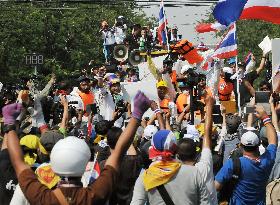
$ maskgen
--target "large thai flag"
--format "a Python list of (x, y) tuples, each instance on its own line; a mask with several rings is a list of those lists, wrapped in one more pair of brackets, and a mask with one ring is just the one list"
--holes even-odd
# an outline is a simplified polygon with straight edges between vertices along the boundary
[(162, 44), (166, 44), (167, 43), (167, 39), (166, 35), (167, 37), (166, 29), (167, 21), (165, 16), (164, 5), (163, 0), (161, 0), (159, 16), (159, 20), (158, 35), (158, 39), (161, 45)]
[(247, 0), (219, 0), (219, 1), (216, 5), (213, 11), (213, 14), (215, 18), (219, 23), (223, 25), (228, 26), (234, 22), (238, 20), (242, 12), (244, 7), (247, 2)]
[(240, 17), (240, 19), (257, 19), (266, 21), (271, 22), (275, 24), (280, 24), (280, 0), (248, 0)]

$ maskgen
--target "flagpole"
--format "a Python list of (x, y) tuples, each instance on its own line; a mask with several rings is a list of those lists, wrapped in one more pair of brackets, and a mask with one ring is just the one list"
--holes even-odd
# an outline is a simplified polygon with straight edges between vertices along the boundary
[[(239, 76), (238, 61), (238, 57), (236, 54), (235, 61), (236, 70), (237, 78), (236, 77), (237, 85), (237, 93), (238, 97), (237, 95), (238, 105), (238, 115), (241, 116), (241, 109), (240, 94), (240, 88), (239, 81), (240, 83)], [(237, 36), (236, 32), (234, 32), (234, 33), (234, 37), (236, 40)], [(234, 25), (237, 32), (236, 24), (235, 22)]]
[(167, 50), (169, 54), (170, 49), (168, 35), (167, 27), (166, 23), (167, 25), (166, 20), (166, 15), (165, 11), (164, 4), (163, 0), (162, 0), (162, 4), (164, 16), (165, 31), (166, 36)]

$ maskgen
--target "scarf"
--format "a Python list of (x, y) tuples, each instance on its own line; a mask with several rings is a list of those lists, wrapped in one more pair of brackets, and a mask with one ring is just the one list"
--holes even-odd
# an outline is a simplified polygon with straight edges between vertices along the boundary
[(150, 167), (144, 172), (143, 177), (143, 181), (146, 192), (147, 191), (161, 185), (166, 183), (169, 182), (172, 177), (177, 173), (181, 166), (181, 163), (174, 161), (158, 161), (150, 165)]

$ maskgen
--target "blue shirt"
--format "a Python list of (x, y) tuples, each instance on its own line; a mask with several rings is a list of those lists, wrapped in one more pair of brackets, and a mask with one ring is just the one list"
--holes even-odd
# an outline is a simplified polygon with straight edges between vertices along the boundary
[[(267, 148), (265, 153), (260, 156), (260, 162), (255, 161), (244, 157), (240, 157), (241, 169), (241, 173), (240, 178), (233, 192), (232, 196), (230, 200), (230, 204), (239, 205), (265, 205), (265, 193), (266, 184), (275, 160), (277, 147), (273, 144), (270, 144)], [(228, 181), (232, 178), (233, 168), (233, 162), (230, 158), (223, 166), (220, 171), (216, 174), (215, 180), (220, 183), (223, 184)]]

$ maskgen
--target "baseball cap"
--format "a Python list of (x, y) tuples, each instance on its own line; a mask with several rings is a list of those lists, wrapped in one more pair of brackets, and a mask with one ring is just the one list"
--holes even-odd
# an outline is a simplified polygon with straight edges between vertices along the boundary
[(245, 146), (251, 146), (253, 147), (258, 145), (260, 141), (258, 136), (253, 132), (251, 131), (249, 131), (245, 133), (241, 136), (241, 144)]
[(62, 139), (64, 139), (64, 135), (58, 131), (56, 130), (51, 130), (44, 132), (41, 136), (40, 141), (41, 145), (46, 149), (46, 151), (50, 153), (52, 149), (57, 142)]
[(232, 68), (228, 67), (224, 67), (223, 70), (223, 72), (233, 74), (233, 72)]
[(183, 74), (188, 71), (188, 70), (192, 68), (192, 66), (188, 64), (186, 65), (184, 65), (181, 70), (181, 74)]
[(147, 139), (148, 140), (150, 140), (158, 130), (156, 126), (152, 125), (148, 125), (144, 130), (143, 137)]
[(228, 64), (232, 64), (236, 63), (236, 58), (234, 56), (233, 58), (231, 58), (228, 60)]

